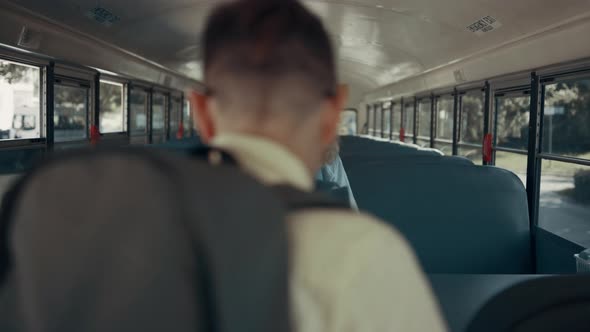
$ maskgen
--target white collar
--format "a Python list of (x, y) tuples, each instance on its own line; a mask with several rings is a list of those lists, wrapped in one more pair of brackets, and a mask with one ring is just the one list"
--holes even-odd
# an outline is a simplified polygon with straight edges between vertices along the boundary
[(212, 146), (225, 150), (230, 153), (235, 157), (242, 168), (263, 183), (269, 185), (285, 184), (293, 186), (298, 189), (309, 192), (313, 190), (314, 186), (313, 178), (303, 162), (286, 148), (275, 142), (266, 138), (242, 134), (223, 134), (214, 138), (211, 143)]

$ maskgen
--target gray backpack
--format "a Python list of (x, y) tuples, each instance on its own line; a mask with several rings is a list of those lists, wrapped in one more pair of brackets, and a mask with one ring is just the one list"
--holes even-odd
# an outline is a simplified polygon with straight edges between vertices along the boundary
[(226, 154), (204, 148), (194, 152), (192, 158), (138, 150), (80, 152), (52, 160), (25, 176), (5, 197), (0, 217), (0, 331), (34, 331), (38, 332), (69, 331), (179, 331), (290, 331), (288, 236), (284, 218), (292, 210), (310, 208), (339, 208), (343, 206), (324, 197), (303, 193), (288, 187), (267, 188), (241, 172)]

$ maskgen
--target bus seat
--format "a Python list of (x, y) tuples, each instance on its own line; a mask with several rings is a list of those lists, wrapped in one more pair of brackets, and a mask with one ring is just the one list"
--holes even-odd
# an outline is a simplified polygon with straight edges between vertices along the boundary
[(498, 275), (492, 274), (429, 274), (428, 277), (439, 303), (442, 311), (448, 323), (449, 331), (458, 332), (464, 332), (481, 308), (492, 298), (503, 291), (515, 285), (525, 281), (546, 277), (547, 276), (537, 275), (513, 274), (509, 275), (503, 274)]
[(182, 150), (189, 149), (201, 146), (203, 144), (201, 140), (198, 136), (193, 137), (181, 139), (182, 140), (172, 140), (165, 143), (161, 143), (156, 145), (155, 147), (160, 148), (172, 150)]
[(45, 155), (46, 148), (44, 145), (25, 149), (4, 150), (0, 152), (0, 174), (10, 174), (21, 173), (30, 169)]
[(360, 209), (374, 214), (396, 226), (412, 244), (427, 273), (451, 273), (508, 274), (531, 273), (530, 236), (526, 192), (522, 183), (514, 174), (499, 168), (483, 166), (468, 166), (449, 163), (407, 163), (382, 162), (351, 164), (347, 165), (348, 176)]
[(388, 164), (392, 167), (396, 167), (396, 165), (405, 164), (413, 164), (417, 163), (419, 164), (430, 163), (434, 164), (439, 163), (454, 164), (458, 165), (473, 166), (474, 162), (465, 157), (455, 156), (423, 155), (387, 155), (383, 156), (367, 155), (355, 155), (353, 156), (342, 156), (344, 166), (348, 174), (349, 170), (347, 166), (352, 165), (350, 168), (353, 173), (355, 171), (353, 166), (361, 164), (366, 165)]
[(505, 331), (510, 332), (537, 332), (560, 331), (581, 332), (590, 330), (590, 277), (583, 275), (569, 276), (549, 277), (530, 280), (517, 284), (496, 295), (481, 308), (466, 330), (472, 332)]
[(348, 137), (346, 138), (341, 138), (341, 155), (374, 154), (380, 155), (389, 154), (393, 154), (397, 155), (402, 154), (416, 154), (439, 155), (444, 155), (441, 151), (429, 148), (423, 148), (412, 144), (408, 144), (401, 142), (388, 142), (372, 140), (361, 137)]

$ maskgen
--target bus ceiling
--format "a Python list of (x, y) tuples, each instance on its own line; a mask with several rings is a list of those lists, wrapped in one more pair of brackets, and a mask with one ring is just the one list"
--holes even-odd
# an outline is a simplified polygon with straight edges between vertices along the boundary
[[(522, 0), (518, 1), (498, 0), (424, 0), (420, 1), (410, 0), (312, 0), (304, 2), (321, 17), (331, 32), (338, 53), (341, 80), (350, 85), (353, 107), (361, 101), (437, 88), (490, 77), (489, 73), (514, 72), (559, 62), (565, 58), (578, 59), (590, 53), (590, 44), (577, 42), (575, 38), (560, 38), (559, 34), (580, 36), (580, 30), (590, 32), (590, 6), (586, 0)], [(129, 71), (133, 63), (143, 65), (144, 79), (164, 80), (160, 77), (166, 74), (179, 80), (178, 84), (192, 85), (201, 79), (201, 70), (199, 37), (203, 23), (215, 1), (159, 0), (124, 1), (66, 0), (0, 0), (1, 17), (0, 42), (15, 46), (16, 40), (40, 53), (117, 72)], [(97, 52), (88, 52), (88, 44), (93, 44)], [(560, 43), (559, 48), (546, 44), (551, 41)], [(117, 67), (119, 57), (128, 61)], [(80, 46), (80, 52), (71, 52)]]

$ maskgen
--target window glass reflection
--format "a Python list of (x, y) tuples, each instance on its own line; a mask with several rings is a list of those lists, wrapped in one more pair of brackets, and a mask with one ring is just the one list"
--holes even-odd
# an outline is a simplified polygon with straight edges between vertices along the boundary
[(37, 67), (30, 66), (0, 59), (0, 111), (0, 140), (27, 139), (40, 138), (42, 133), (41, 128), (41, 106), (40, 101), (41, 79), (41, 70)]
[(341, 113), (341, 117), (339, 129), (339, 135), (343, 136), (352, 135), (356, 135), (357, 131), (357, 112), (353, 110), (345, 110)]
[(404, 128), (406, 136), (406, 138), (412, 138), (414, 133), (414, 104), (412, 103), (406, 103), (404, 107)]
[(543, 142), (542, 146), (543, 152), (586, 159), (590, 159), (590, 79), (584, 79), (580, 80), (572, 80), (549, 85), (545, 86), (545, 100), (543, 126)]
[(376, 116), (375, 131), (374, 136), (379, 137), (381, 137), (382, 131), (382, 109), (381, 105), (378, 105), (376, 108)]
[(542, 160), (542, 168), (541, 187), (539, 207), (539, 226), (566, 239), (588, 248), (590, 244), (590, 167), (568, 163), (546, 160)]
[(483, 131), (484, 127), (484, 99), (483, 92), (479, 91), (471, 91), (462, 96), (461, 97), (461, 118), (460, 141), (461, 142), (476, 144), (482, 144), (484, 135)]
[(511, 171), (514, 173), (521, 179), (522, 183), (526, 185), (527, 169), (528, 158), (527, 155), (524, 155), (513, 153), (498, 151), (496, 153), (496, 161), (495, 166), (503, 168)]
[[(187, 100), (184, 101), (183, 116), (183, 124), (185, 137), (191, 137), (194, 129), (193, 120), (190, 104), (191, 103)], [(356, 122), (355, 124), (355, 133), (356, 131)]]
[(133, 89), (130, 95), (130, 130), (132, 134), (137, 135), (145, 135), (147, 132), (147, 119), (149, 103), (149, 95), (147, 91), (143, 90)]
[(421, 147), (429, 148), (431, 147), (429, 139), (424, 139), (418, 138), (416, 142), (417, 145)]
[(393, 103), (392, 114), (392, 125), (393, 139), (398, 140), (399, 140), (399, 135), (400, 129), (402, 125), (401, 120), (402, 122), (402, 115), (401, 104), (399, 103), (395, 103), (394, 105)]
[(181, 120), (181, 104), (179, 99), (172, 99), (171, 105), (170, 116), (169, 139), (177, 139), (178, 134)]
[(454, 97), (444, 97), (438, 99), (437, 102), (436, 116), (437, 116), (436, 134), (436, 138), (448, 140), (452, 140), (453, 134), (453, 124), (454, 102)]
[(62, 142), (83, 140), (88, 137), (88, 129), (89, 89), (85, 87), (56, 84), (54, 88), (55, 97), (54, 98), (54, 138), (55, 142)]
[(420, 101), (418, 111), (418, 136), (424, 138), (430, 138), (431, 134), (431, 121), (431, 103), (429, 99), (427, 100)]
[(374, 122), (375, 116), (375, 108), (373, 107), (371, 107), (368, 113), (368, 117), (367, 121), (368, 125), (368, 135), (374, 136), (374, 130), (375, 120)]
[(123, 84), (113, 82), (101, 81), (100, 84), (100, 133), (117, 133), (126, 131), (126, 117), (124, 103), (124, 88)]
[(459, 146), (458, 151), (458, 155), (461, 156), (465, 157), (474, 162), (474, 164), (478, 165), (482, 165), (483, 163), (482, 147), (477, 147)]
[(435, 142), (434, 148), (439, 150), (445, 154), (446, 155), (452, 155), (452, 143), (440, 142)]
[(153, 93), (152, 112), (152, 143), (156, 144), (161, 143), (165, 141), (165, 115), (167, 107), (167, 97), (160, 93)]
[(505, 96), (496, 98), (497, 122), (497, 145), (503, 147), (528, 151), (528, 133), (529, 119), (530, 97), (525, 95), (518, 95), (516, 96)]
[(391, 109), (389, 106), (383, 109), (383, 128), (384, 128), (382, 137), (386, 138), (390, 138), (391, 128)]

